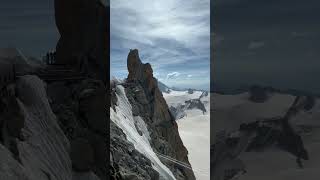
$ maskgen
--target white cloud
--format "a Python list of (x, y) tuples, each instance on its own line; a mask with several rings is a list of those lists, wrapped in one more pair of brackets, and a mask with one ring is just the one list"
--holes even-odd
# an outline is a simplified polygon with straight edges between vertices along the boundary
[[(210, 44), (209, 40), (210, 34), (210, 15), (209, 0), (191, 0), (187, 1), (177, 0), (164, 0), (160, 1), (140, 0), (134, 0), (130, 1), (124, 0), (118, 0), (114, 1), (111, 1), (111, 35), (126, 40), (121, 42), (121, 46), (127, 49), (134, 48), (146, 49), (148, 45), (148, 52), (152, 51), (152, 54), (165, 54), (168, 56), (183, 56), (186, 51), (195, 52), (195, 56), (202, 54), (209, 54), (209, 50)], [(161, 62), (173, 64), (180, 60), (172, 61), (173, 58), (162, 58)], [(184, 47), (183, 49), (179, 49), (172, 46)], [(166, 42), (158, 40), (171, 40)], [(156, 47), (156, 49), (152, 49), (149, 47)]]
[(139, 49), (139, 54), (143, 63), (151, 63), (153, 69), (160, 73), (155, 75), (157, 78), (167, 80), (173, 78), (177, 80), (182, 78), (175, 78), (180, 75), (175, 74), (170, 76), (171, 72), (183, 72), (190, 75), (189, 71), (195, 71), (195, 66), (197, 71), (209, 71), (210, 65), (210, 0), (190, 0), (186, 1), (180, 0), (163, 0), (159, 1), (141, 0), (115, 0), (110, 2), (111, 14), (110, 20), (111, 26), (111, 68), (113, 72), (118, 74), (122, 69), (126, 70), (126, 60), (129, 49)]
[(179, 75), (180, 77), (180, 73), (178, 72), (171, 72), (173, 73), (168, 73), (167, 76), (167, 80), (170, 79), (174, 79), (178, 77)]
[(187, 75), (188, 78), (191, 78), (193, 76), (191, 75)]

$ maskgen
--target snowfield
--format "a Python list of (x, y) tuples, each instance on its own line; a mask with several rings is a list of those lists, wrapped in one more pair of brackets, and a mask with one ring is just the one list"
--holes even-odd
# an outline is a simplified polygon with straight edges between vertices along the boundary
[[(200, 98), (200, 100), (205, 106), (207, 112), (203, 113), (200, 109), (195, 109), (185, 110), (186, 116), (178, 120), (177, 121), (179, 133), (182, 140), (189, 153), (188, 157), (191, 164), (197, 180), (210, 180), (210, 95)], [(198, 99), (201, 95), (203, 91), (196, 91), (195, 90), (193, 94), (189, 94), (188, 91), (177, 91), (171, 90), (171, 93), (162, 93), (169, 107), (172, 106), (176, 106), (179, 104), (184, 104), (186, 100), (194, 99)]]
[(200, 97), (202, 93), (202, 91), (194, 91), (194, 93), (193, 94), (189, 94), (188, 91), (178, 91), (170, 90), (170, 93), (167, 93), (163, 92), (163, 95), (168, 105), (171, 106), (171, 105), (174, 106), (178, 104), (179, 103), (183, 104), (186, 101), (192, 99), (196, 99)]
[(275, 94), (270, 97), (265, 103), (255, 103), (248, 100), (249, 96), (248, 92), (236, 95), (222, 95), (213, 93), (212, 111), (215, 116), (214, 127), (213, 132), (224, 130), (227, 132), (231, 132), (237, 130), (242, 123), (247, 123), (256, 121), (258, 119), (263, 119), (276, 117), (283, 116), (293, 102), (295, 97), (290, 95)]
[[(309, 180), (317, 180), (320, 176), (320, 156), (318, 155), (320, 151), (320, 102), (318, 98), (315, 105), (310, 111), (300, 112), (298, 115), (289, 121), (297, 131), (301, 130), (301, 124), (309, 129), (309, 132), (300, 133), (305, 147), (309, 154), (310, 159), (303, 162), (303, 168), (298, 168), (296, 161), (296, 157), (289, 153), (281, 150), (279, 148), (273, 147), (268, 148), (260, 152), (242, 152), (239, 157), (243, 162), (247, 172), (236, 179), (241, 180), (296, 180), (304, 179)], [(229, 95), (213, 94), (212, 110), (215, 116), (213, 130), (215, 133), (224, 129), (227, 132), (231, 132), (239, 128), (240, 123), (252, 122), (259, 119), (283, 116), (285, 112), (289, 109), (294, 100), (295, 96), (283, 94), (275, 93), (264, 103), (254, 103), (248, 100), (248, 92), (236, 95)]]

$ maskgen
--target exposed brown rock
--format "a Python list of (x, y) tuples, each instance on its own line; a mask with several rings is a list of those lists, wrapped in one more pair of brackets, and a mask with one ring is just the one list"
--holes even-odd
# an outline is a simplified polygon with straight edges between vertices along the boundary
[(140, 59), (139, 56), (138, 50), (136, 49), (132, 50), (130, 50), (127, 60), (127, 66), (129, 74), (127, 79), (130, 81), (138, 81), (142, 82), (148, 86), (149, 86), (150, 83), (150, 86), (154, 84), (153, 83), (152, 81), (156, 80), (153, 77), (153, 71), (150, 64), (149, 63), (143, 64)]
[[(188, 160), (188, 151), (184, 146), (179, 134), (177, 125), (173, 117), (170, 112), (166, 102), (161, 92), (158, 87), (157, 79), (153, 77), (153, 71), (151, 65), (148, 63), (144, 64), (140, 61), (138, 50), (130, 50), (127, 61), (128, 73), (127, 84), (124, 85), (126, 89), (126, 93), (132, 106), (133, 114), (141, 116), (148, 125), (151, 136), (153, 147), (158, 152), (166, 155), (183, 162), (190, 164)], [(182, 167), (177, 166), (177, 165), (167, 161), (163, 161), (172, 171), (177, 179), (194, 180), (195, 178), (193, 171)]]

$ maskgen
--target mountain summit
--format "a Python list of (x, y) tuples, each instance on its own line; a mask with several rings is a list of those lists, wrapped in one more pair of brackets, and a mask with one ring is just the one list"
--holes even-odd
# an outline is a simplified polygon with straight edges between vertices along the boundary
[(153, 77), (153, 70), (150, 64), (149, 63), (143, 64), (140, 59), (138, 50), (136, 49), (132, 50), (130, 50), (129, 55), (128, 53), (127, 64), (128, 72), (129, 72), (127, 80), (129, 82), (138, 82), (142, 85), (148, 90), (154, 92), (156, 88), (158, 90), (157, 81), (158, 80)]
[[(159, 91), (157, 79), (153, 77), (153, 71), (150, 63), (142, 63), (139, 56), (138, 50), (134, 49), (129, 52), (127, 60), (127, 65), (129, 73), (128, 77), (124, 83), (119, 83), (113, 87), (111, 92), (112, 100), (112, 104), (110, 109), (111, 115), (111, 133), (114, 139), (119, 139), (120, 133), (115, 130), (120, 128), (126, 137), (122, 139), (123, 144), (130, 142), (139, 153), (138, 162), (142, 162), (143, 156), (151, 161), (152, 166), (148, 165), (137, 164), (142, 171), (138, 172), (128, 166), (126, 162), (133, 158), (126, 154), (117, 154), (123, 150), (125, 146), (116, 146), (119, 141), (111, 140), (111, 151), (112, 157), (117, 157), (121, 156), (127, 159), (121, 163), (115, 159), (111, 159), (111, 167), (121, 167), (115, 173), (124, 176), (128, 174), (135, 174), (135, 176), (145, 179), (162, 179), (195, 180), (194, 174), (188, 159), (188, 152), (180, 138), (177, 125), (160, 90)], [(150, 173), (155, 173), (149, 168), (151, 167), (159, 174), (159, 178), (154, 174), (151, 178)]]

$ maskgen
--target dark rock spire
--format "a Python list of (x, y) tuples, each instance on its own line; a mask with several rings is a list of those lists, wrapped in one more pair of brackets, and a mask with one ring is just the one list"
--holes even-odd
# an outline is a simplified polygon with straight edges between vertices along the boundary
[[(132, 107), (134, 115), (142, 117), (148, 126), (148, 128), (151, 133), (151, 143), (155, 152), (160, 153), (186, 163), (190, 165), (188, 158), (188, 152), (181, 139), (178, 131), (178, 127), (173, 116), (171, 114), (168, 106), (158, 86), (157, 79), (153, 77), (153, 69), (149, 63), (142, 63), (137, 48), (129, 52), (127, 60), (127, 67), (129, 72), (126, 85), (126, 93)], [(176, 164), (165, 161), (162, 163), (166, 164), (176, 177), (178, 180), (182, 179), (187, 180), (194, 180), (195, 178), (193, 171), (176, 165)]]

